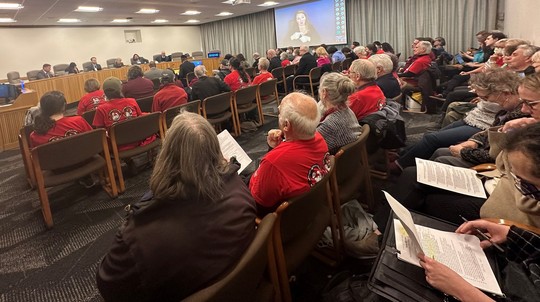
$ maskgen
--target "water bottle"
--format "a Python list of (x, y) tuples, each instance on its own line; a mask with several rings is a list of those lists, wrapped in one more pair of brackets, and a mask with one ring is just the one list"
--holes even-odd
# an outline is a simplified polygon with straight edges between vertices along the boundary
[(21, 88), (21, 92), (24, 92), (25, 90), (24, 84), (24, 80), (20, 80)]

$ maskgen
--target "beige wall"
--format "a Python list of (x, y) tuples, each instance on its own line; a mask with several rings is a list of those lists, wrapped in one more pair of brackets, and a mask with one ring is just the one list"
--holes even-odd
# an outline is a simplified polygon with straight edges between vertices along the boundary
[(540, 9), (540, 1), (536, 0), (505, 0), (505, 6), (504, 31), (510, 38), (520, 38), (528, 40), (536, 45), (540, 45), (540, 22), (537, 21), (536, 16), (537, 13)]
[[(0, 53), (2, 64), (0, 64), (0, 79), (5, 79), (8, 71), (18, 71), (24, 78), (28, 70), (40, 69), (44, 62), (53, 65), (74, 62), (82, 70), (82, 63), (89, 61), (89, 57), (96, 56), (100, 64), (105, 68), (107, 59), (121, 57), (125, 64), (129, 64), (129, 60), (135, 52), (151, 61), (153, 55), (165, 50), (168, 54), (178, 51), (190, 53), (201, 49), (201, 38), (199, 26), (160, 26), (156, 27), (104, 27), (70, 28), (0, 28), (0, 35), (3, 41)], [(126, 43), (124, 37), (124, 30), (141, 30), (142, 43)]]

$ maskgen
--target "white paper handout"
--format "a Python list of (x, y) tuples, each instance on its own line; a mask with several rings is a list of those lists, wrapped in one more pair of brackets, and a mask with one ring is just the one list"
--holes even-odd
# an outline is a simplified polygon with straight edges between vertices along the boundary
[(236, 157), (237, 161), (242, 165), (238, 171), (238, 175), (253, 161), (246, 153), (242, 148), (226, 129), (217, 135), (220, 146), (221, 151), (224, 157), (228, 160), (232, 157)]
[(432, 258), (446, 265), (457, 273), (472, 285), (482, 290), (498, 295), (503, 296), (502, 292), (497, 281), (486, 256), (480, 245), (480, 241), (476, 236), (451, 232), (442, 231), (427, 227), (414, 224), (412, 217), (409, 211), (389, 194), (383, 191), (392, 209), (398, 218), (394, 220), (394, 227), (396, 244), (396, 248), (399, 252), (397, 256), (400, 260), (407, 262), (420, 267), (419, 260), (417, 255), (420, 250), (427, 256)]
[(417, 181), (421, 183), (442, 189), (462, 194), (480, 198), (487, 198), (482, 182), (477, 176), (477, 172), (471, 169), (458, 167), (453, 166), (437, 162), (416, 158), (417, 176)]

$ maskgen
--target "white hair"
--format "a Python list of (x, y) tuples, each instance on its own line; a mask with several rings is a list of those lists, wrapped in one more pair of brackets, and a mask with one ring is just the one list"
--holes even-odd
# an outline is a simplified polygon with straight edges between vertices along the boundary
[(375, 55), (370, 56), (368, 60), (373, 63), (376, 67), (382, 67), (383, 71), (383, 74), (387, 74), (393, 71), (393, 64), (391, 58), (386, 54), (377, 54)]

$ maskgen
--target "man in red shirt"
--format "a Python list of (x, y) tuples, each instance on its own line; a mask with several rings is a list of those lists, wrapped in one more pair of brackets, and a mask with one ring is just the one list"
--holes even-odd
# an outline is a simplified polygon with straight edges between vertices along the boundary
[(270, 80), (274, 78), (270, 72), (268, 72), (268, 68), (270, 63), (268, 59), (264, 58), (259, 58), (258, 68), (260, 72), (252, 81), (252, 85), (257, 85), (266, 81)]
[(184, 89), (177, 86), (174, 82), (174, 73), (169, 70), (163, 70), (161, 77), (161, 81), (162, 85), (161, 89), (154, 95), (152, 106), (152, 112), (162, 112), (169, 108), (187, 103), (188, 96)]
[[(428, 41), (419, 41), (414, 47), (413, 53), (413, 57), (416, 56), (416, 58), (402, 73), (398, 73), (398, 77), (409, 78), (415, 78), (428, 69), (432, 61), (430, 56), (432, 47), (431, 43)], [(402, 79), (406, 82), (412, 86), (417, 86), (417, 79)]]
[(356, 92), (349, 96), (348, 100), (349, 102), (349, 106), (354, 113), (357, 119), (360, 120), (372, 113), (378, 111), (386, 105), (386, 99), (384, 94), (375, 81), (377, 77), (377, 70), (375, 66), (370, 60), (358, 59), (353, 61), (349, 69), (348, 75), (356, 83)]
[(251, 177), (249, 186), (252, 194), (257, 203), (259, 216), (274, 210), (283, 202), (307, 191), (327, 174), (329, 167), (329, 156), (327, 144), (322, 136), (316, 130), (320, 117), (315, 100), (309, 96), (295, 92), (288, 95), (283, 99), (280, 105), (279, 124), (279, 129), (269, 130), (267, 142), (274, 149), (264, 156), (258, 168)]

